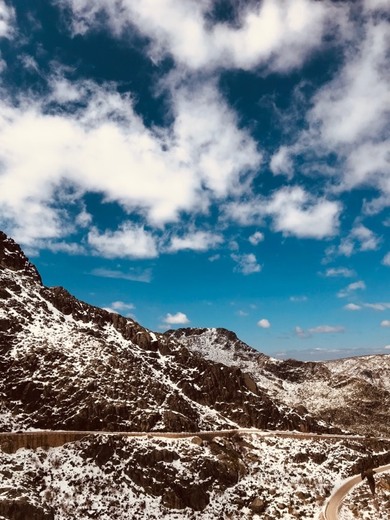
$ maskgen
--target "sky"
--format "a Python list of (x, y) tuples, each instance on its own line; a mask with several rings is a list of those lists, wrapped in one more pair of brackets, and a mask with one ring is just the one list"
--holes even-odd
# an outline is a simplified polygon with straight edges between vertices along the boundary
[(235, 331), (244, 342), (273, 357), (321, 360), (375, 353), (390, 353), (390, 220), (389, 113), (390, 109), (389, 8), (387, 0), (328, 1), (304, 0), (49, 0), (0, 0), (0, 228), (17, 241), (38, 268), (46, 285), (64, 287), (81, 300), (132, 317), (155, 332), (180, 327), (222, 327)]

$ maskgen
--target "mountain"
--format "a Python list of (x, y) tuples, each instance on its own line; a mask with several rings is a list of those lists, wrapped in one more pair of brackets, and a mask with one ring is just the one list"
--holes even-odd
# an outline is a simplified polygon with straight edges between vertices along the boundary
[(227, 366), (238, 367), (252, 377), (260, 391), (264, 391), (273, 399), (295, 408), (303, 406), (312, 414), (323, 419), (327, 422), (344, 429), (365, 435), (390, 435), (390, 424), (388, 418), (388, 412), (390, 408), (390, 355), (375, 355), (349, 358), (323, 362), (305, 362), (294, 360), (281, 361), (264, 355), (240, 341), (234, 333), (223, 329), (203, 329), (185, 328), (167, 331), (165, 335), (170, 339), (175, 339), (191, 351), (211, 361), (223, 363)]
[[(387, 428), (383, 413), (388, 402), (388, 357), (376, 356), (321, 363), (276, 360), (254, 350), (225, 329), (181, 329), (158, 334), (144, 328), (135, 321), (79, 301), (61, 287), (45, 288), (38, 272), (15, 242), (0, 231), (0, 431), (15, 433), (0, 437), (0, 520), (161, 520), (230, 520), (253, 519), (312, 520), (319, 517), (326, 499), (341, 480), (371, 464), (378, 465), (390, 462), (389, 440), (336, 434), (340, 430), (321, 418), (326, 418), (343, 428), (357, 429), (357, 419), (367, 427), (370, 417), (373, 425), (370, 431)], [(35, 450), (27, 443), (19, 450), (23, 437), (43, 438), (46, 430), (96, 430), (96, 434), (78, 432), (79, 440), (50, 448), (43, 443)], [(383, 519), (390, 496), (386, 474), (377, 484), (383, 504), (370, 509), (371, 520)], [(367, 493), (363, 489), (361, 501), (344, 507), (344, 514), (368, 510)], [(194, 432), (187, 438), (164, 436), (164, 431)], [(256, 427), (269, 432), (234, 431), (240, 427)], [(149, 432), (129, 437), (111, 431)], [(18, 430), (30, 430), (29, 434), (18, 434)], [(198, 430), (217, 431), (207, 435)], [(150, 432), (160, 432), (156, 438)]]
[(61, 287), (48, 288), (43, 285), (40, 275), (14, 241), (1, 232), (0, 244), (0, 429), (4, 431), (29, 428), (52, 429), (138, 431), (192, 431), (227, 428), (250, 427), (307, 431), (331, 431), (332, 427), (311, 417), (303, 407), (293, 408), (271, 397), (257, 385), (253, 377), (240, 368), (204, 358), (174, 338), (147, 330), (133, 320), (92, 306), (78, 300)]

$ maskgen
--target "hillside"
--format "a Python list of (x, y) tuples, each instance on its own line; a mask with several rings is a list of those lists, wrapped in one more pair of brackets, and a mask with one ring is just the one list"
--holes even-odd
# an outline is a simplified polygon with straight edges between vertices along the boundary
[(204, 358), (233, 367), (239, 367), (253, 377), (259, 389), (267, 393), (271, 398), (279, 400), (292, 407), (304, 406), (308, 411), (341, 428), (366, 435), (390, 435), (390, 424), (388, 420), (388, 411), (390, 407), (390, 355), (365, 356), (324, 362), (305, 362), (294, 360), (281, 361), (261, 354), (238, 339), (235, 334), (224, 329), (195, 329), (187, 328), (165, 332), (168, 338), (177, 340), (188, 349)]
[(328, 431), (333, 429), (321, 421), (317, 421), (303, 409), (296, 410), (271, 397), (257, 385), (252, 377), (239, 368), (202, 358), (172, 338), (149, 331), (134, 321), (92, 306), (78, 300), (61, 287), (49, 288), (43, 286), (38, 272), (12, 240), (1, 233), (0, 238), (0, 401), (0, 428), (4, 431), (15, 429), (37, 428), (46, 429), (156, 431), (191, 431), (252, 426), (271, 429), (296, 429), (302, 431)]

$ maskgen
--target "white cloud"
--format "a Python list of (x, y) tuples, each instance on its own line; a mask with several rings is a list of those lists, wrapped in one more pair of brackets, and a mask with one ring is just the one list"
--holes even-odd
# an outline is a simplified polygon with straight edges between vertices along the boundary
[(96, 254), (106, 258), (155, 258), (158, 254), (157, 247), (155, 238), (141, 226), (137, 226), (129, 222), (124, 222), (119, 229), (115, 231), (106, 231), (102, 234), (94, 227), (88, 232), (88, 244), (92, 247)]
[(358, 281), (352, 283), (347, 286), (347, 291), (354, 291), (360, 289), (365, 289), (366, 287), (365, 283), (362, 281)]
[(373, 231), (360, 223), (356, 223), (347, 236), (343, 239), (341, 241), (337, 248), (333, 248), (327, 252), (333, 255), (337, 254), (349, 257), (358, 251), (368, 251), (377, 250), (381, 243), (382, 239), (376, 235)]
[(132, 314), (128, 312), (131, 311), (135, 309), (135, 308), (134, 304), (121, 301), (113, 301), (109, 307), (105, 307), (105, 310), (115, 313), (122, 313), (122, 314), (126, 313), (127, 318), (128, 317), (132, 316)]
[(263, 318), (258, 321), (257, 324), (260, 328), (266, 328), (266, 329), (271, 327), (271, 324), (268, 319)]
[(252, 254), (231, 254), (231, 257), (237, 264), (234, 270), (243, 274), (246, 275), (252, 274), (261, 271), (262, 267), (257, 261), (256, 255)]
[(220, 254), (216, 254), (211, 256), (207, 259), (211, 262), (214, 262), (220, 259), (221, 257), (221, 255)]
[(9, 38), (11, 37), (14, 29), (15, 16), (15, 12), (13, 8), (8, 5), (4, 0), (0, 0), (0, 37), (4, 37)]
[(307, 296), (291, 296), (289, 299), (291, 302), (298, 303), (304, 302), (308, 300)]
[(388, 302), (380, 302), (376, 303), (364, 303), (363, 306), (370, 309), (378, 311), (384, 311), (388, 309), (390, 309), (390, 303)]
[(234, 220), (242, 225), (260, 224), (267, 215), (273, 219), (273, 227), (284, 234), (304, 238), (320, 239), (335, 235), (338, 229), (341, 206), (339, 202), (316, 198), (299, 186), (285, 187), (278, 190), (269, 198), (256, 198), (243, 202), (234, 202), (227, 204), (224, 208), (225, 217)]
[(116, 302), (112, 302), (110, 306), (105, 308), (110, 312), (122, 313), (126, 313), (126, 316), (129, 316), (129, 311), (133, 311), (135, 309), (135, 305), (132, 303), (128, 303), (120, 301), (114, 301)]
[(116, 310), (131, 310), (135, 309), (135, 307), (133, 303), (128, 303), (121, 301), (115, 301), (111, 303), (111, 307)]
[(72, 255), (86, 255), (86, 248), (82, 245), (78, 243), (69, 242), (61, 241), (57, 242), (47, 241), (44, 247), (53, 252), (61, 252), (66, 253)]
[(221, 67), (247, 69), (267, 64), (273, 70), (287, 70), (300, 65), (313, 49), (321, 45), (324, 34), (329, 27), (342, 23), (343, 9), (329, 2), (314, 2), (310, 0), (297, 0), (290, 2), (283, 0), (265, 0), (260, 3), (245, 5), (236, 4), (237, 23), (233, 26), (223, 23), (210, 24), (208, 13), (212, 3), (189, 0), (161, 0), (157, 3), (152, 0), (125, 0), (113, 3), (109, 0), (92, 3), (87, 0), (62, 0), (62, 5), (69, 5), (73, 11), (74, 31), (84, 32), (90, 27), (102, 25), (101, 10), (105, 11), (104, 21), (114, 34), (119, 35), (128, 27), (135, 27), (150, 40), (149, 53), (155, 61), (170, 54), (180, 66), (190, 69), (213, 69)]
[(380, 325), (382, 326), (380, 327), (390, 327), (390, 320), (382, 320)]
[(255, 246), (257, 245), (264, 240), (264, 235), (262, 232), (258, 231), (257, 231), (251, 235), (248, 240), (249, 240), (250, 243)]
[(382, 260), (382, 264), (386, 266), (390, 266), (390, 252), (388, 252), (384, 257)]
[(362, 303), (359, 305), (352, 303), (350, 303), (344, 306), (344, 309), (353, 311), (357, 310), (361, 310), (362, 308), (366, 308), (381, 312), (386, 311), (384, 310), (390, 309), (390, 303), (388, 302), (380, 302), (376, 303)]
[(313, 328), (309, 328), (308, 331), (311, 334), (320, 334), (337, 333), (341, 333), (345, 332), (345, 328), (341, 326), (340, 326), (321, 325), (319, 326)]
[(185, 313), (180, 312), (178, 312), (174, 314), (168, 313), (167, 314), (163, 320), (165, 324), (170, 325), (188, 324), (190, 320), (188, 318)]
[[(376, 12), (376, 8), (369, 8), (367, 2), (363, 2), (364, 8), (356, 18), (351, 12), (343, 46), (344, 62), (331, 80), (318, 90), (311, 100), (313, 107), (306, 115), (307, 129), (303, 130), (295, 143), (281, 150), (280, 162), (288, 165), (288, 175), (292, 175), (291, 164), (296, 155), (305, 156), (305, 168), (301, 170), (312, 175), (333, 175), (333, 191), (338, 192), (353, 189), (360, 186), (368, 186), (376, 188), (380, 196), (372, 201), (367, 201), (364, 208), (367, 213), (374, 213), (382, 210), (385, 206), (390, 204), (390, 185), (389, 181), (390, 167), (388, 152), (389, 144), (387, 127), (390, 102), (390, 93), (388, 87), (390, 80), (390, 68), (389, 59), (390, 39), (387, 20)], [(323, 166), (330, 153), (337, 155), (337, 163), (335, 167)]]
[(352, 269), (344, 268), (330, 268), (326, 270), (325, 275), (327, 277), (351, 277), (355, 275), (355, 273)]
[(221, 235), (203, 231), (196, 231), (185, 236), (181, 237), (176, 236), (172, 237), (169, 245), (167, 250), (171, 252), (176, 252), (182, 250), (205, 251), (212, 249), (222, 244), (224, 240)]
[(243, 317), (248, 316), (248, 312), (242, 310), (238, 310), (237, 313), (238, 316)]
[(292, 188), (283, 188), (276, 192), (267, 205), (266, 212), (273, 217), (275, 230), (282, 232), (287, 235), (293, 235), (298, 237), (313, 238), (322, 238), (334, 235), (338, 227), (338, 219), (341, 208), (339, 203), (323, 199), (315, 200), (309, 194), (299, 187)]
[(363, 281), (358, 281), (350, 284), (344, 289), (340, 291), (337, 295), (340, 298), (346, 297), (352, 293), (357, 290), (363, 290), (367, 287)]
[[(2, 207), (2, 224), (22, 244), (34, 245), (38, 240), (63, 238), (85, 223), (70, 216), (64, 206), (56, 208), (56, 201), (64, 184), (72, 189), (74, 201), (80, 201), (86, 192), (102, 193), (105, 201), (117, 202), (128, 215), (135, 213), (151, 226), (158, 227), (180, 220), (181, 213), (204, 213), (212, 201), (244, 192), (262, 159), (252, 138), (238, 126), (237, 117), (218, 93), (215, 85), (174, 85), (172, 93), (173, 125), (167, 129), (147, 128), (134, 110), (130, 96), (118, 94), (112, 85), (98, 86), (91, 82), (77, 82), (70, 85), (56, 76), (52, 98), (35, 101), (21, 99), (17, 108), (2, 98), (0, 105), (0, 129), (2, 173), (0, 180), (0, 203)], [(54, 100), (61, 103), (77, 101), (70, 114), (61, 108), (55, 113), (46, 110), (45, 102)]]
[(326, 334), (343, 333), (345, 332), (345, 328), (341, 326), (320, 325), (320, 326), (310, 328), (306, 330), (298, 326), (295, 327), (294, 331), (297, 336), (303, 338), (308, 338), (315, 334)]
[(362, 306), (352, 303), (348, 303), (350, 304), (346, 304), (344, 307), (345, 310), (354, 311), (356, 311), (361, 310)]
[(380, 242), (380, 238), (375, 235), (376, 234), (363, 225), (360, 224), (353, 228), (351, 233), (351, 237), (356, 239), (359, 243), (361, 251), (374, 250), (378, 249)]
[(147, 269), (141, 270), (131, 269), (128, 271), (122, 271), (118, 269), (94, 268), (89, 274), (100, 277), (118, 279), (122, 279), (126, 280), (146, 283), (150, 283), (152, 279), (152, 269)]
[(285, 175), (289, 178), (293, 177), (294, 168), (292, 148), (288, 148), (287, 146), (281, 146), (277, 151), (272, 157), (270, 163), (270, 168), (272, 172), (276, 175), (281, 174)]

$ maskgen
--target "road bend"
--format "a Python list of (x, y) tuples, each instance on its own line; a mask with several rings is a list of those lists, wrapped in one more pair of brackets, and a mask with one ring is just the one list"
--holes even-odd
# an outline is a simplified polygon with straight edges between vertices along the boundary
[[(324, 520), (339, 520), (338, 512), (344, 499), (351, 489), (362, 481), (360, 474), (351, 477), (344, 481), (340, 487), (339, 487), (333, 492), (325, 506), (323, 511), (322, 516)], [(375, 474), (390, 471), (390, 464), (373, 469)]]

